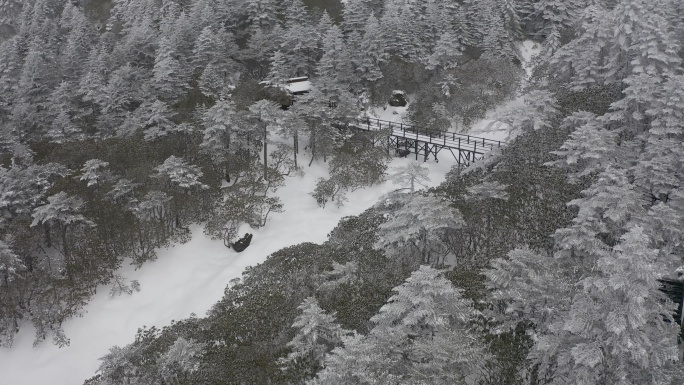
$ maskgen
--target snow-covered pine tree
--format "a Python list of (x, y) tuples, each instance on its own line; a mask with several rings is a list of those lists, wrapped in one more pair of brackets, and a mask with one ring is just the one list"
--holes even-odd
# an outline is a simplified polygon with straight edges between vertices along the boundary
[(22, 67), (20, 52), (19, 39), (15, 36), (0, 43), (0, 121), (7, 119), (11, 113), (13, 100), (17, 90), (17, 86)]
[(368, 0), (349, 0), (344, 3), (343, 16), (343, 29), (345, 34), (348, 34), (354, 31), (361, 31), (366, 23), (366, 22), (372, 11), (370, 3), (372, 2)]
[(164, 163), (155, 168), (156, 173), (153, 176), (167, 181), (169, 187), (174, 186), (179, 188), (183, 191), (189, 193), (194, 190), (201, 189), (206, 189), (209, 187), (199, 180), (203, 176), (203, 172), (196, 166), (189, 164), (183, 159), (172, 155), (164, 161)]
[(60, 72), (63, 79), (67, 79), (71, 81), (76, 81), (80, 78), (85, 63), (88, 56), (88, 52), (93, 41), (94, 35), (93, 36), (94, 28), (82, 11), (80, 7), (76, 7), (72, 3), (68, 2), (64, 8), (60, 22), (60, 26), (64, 28), (68, 28), (68, 33), (64, 44), (58, 58)]
[(276, 26), (277, 22), (275, 1), (271, 0), (247, 0), (245, 6), (247, 21), (252, 34), (259, 30), (266, 33)]
[(480, 18), (476, 25), (482, 29), (482, 40), (477, 46), (483, 50), (485, 55), (492, 57), (502, 57), (510, 60), (518, 56), (517, 50), (514, 44), (514, 37), (511, 31), (507, 29), (504, 19), (506, 12), (500, 8), (500, 4), (495, 0), (482, 0), (477, 3), (477, 13)]
[(555, 236), (559, 256), (576, 258), (587, 266), (591, 266), (611, 248), (616, 244), (624, 232), (624, 228), (629, 222), (638, 218), (644, 214), (641, 197), (629, 180), (626, 170), (609, 167), (604, 171), (600, 173), (596, 182), (582, 192), (583, 197), (571, 201), (567, 204), (578, 208), (578, 213), (571, 226), (557, 230)]
[(32, 217), (31, 228), (42, 224), (45, 228), (45, 242), (48, 247), (52, 247), (53, 239), (52, 232), (55, 231), (61, 248), (61, 252), (64, 259), (64, 267), (68, 276), (72, 277), (73, 271), (77, 267), (71, 255), (72, 236), (79, 228), (95, 226), (95, 223), (87, 219), (80, 213), (85, 203), (82, 199), (69, 195), (62, 191), (47, 198), (47, 203), (37, 207), (33, 210)]
[(300, 76), (312, 74), (321, 53), (318, 45), (319, 37), (312, 19), (301, 4), (301, 0), (293, 0), (293, 3), (298, 5), (292, 7), (288, 7), (286, 13), (286, 26), (283, 32), (282, 41), (279, 48), (285, 55), (285, 62), (282, 69), (287, 72), (289, 76)]
[(601, 119), (592, 113), (582, 111), (574, 113), (564, 119), (563, 125), (567, 127), (577, 127), (559, 150), (552, 152), (560, 158), (547, 164), (566, 170), (570, 179), (574, 180), (591, 175), (595, 175), (605, 170), (608, 165), (615, 160), (619, 153), (617, 146), (617, 133), (604, 129), (604, 125)]
[(363, 35), (360, 41), (359, 48), (355, 65), (356, 73), (360, 74), (361, 78), (370, 84), (380, 79), (383, 75), (380, 69), (379, 65), (388, 59), (388, 55), (384, 43), (384, 33), (377, 18), (372, 13), (368, 18), (363, 29)]
[(658, 290), (662, 268), (667, 262), (659, 259), (657, 250), (649, 248), (650, 240), (639, 226), (635, 226), (625, 234), (614, 248), (603, 253), (592, 270), (582, 270), (569, 260), (562, 260), (544, 257), (522, 249), (509, 254), (510, 260), (501, 260), (494, 263), (494, 268), (487, 273), (490, 287), (496, 290), (494, 298), (504, 301), (506, 314), (517, 315), (509, 325), (513, 326), (522, 319), (532, 322), (534, 346), (528, 357), (536, 367), (537, 375), (552, 384), (571, 383), (614, 383), (635, 384), (667, 381), (671, 372), (677, 371), (676, 324), (666, 321), (673, 308)]
[(280, 124), (280, 128), (277, 133), (287, 139), (292, 139), (292, 143), (294, 167), (297, 168), (298, 164), (297, 157), (299, 153), (299, 136), (306, 126), (306, 121), (297, 113), (291, 111), (282, 115), (284, 116)]
[(90, 50), (78, 85), (78, 89), (84, 102), (90, 104), (91, 108), (96, 105), (101, 106), (105, 104), (104, 96), (102, 91), (107, 84), (108, 77), (107, 76), (110, 71), (109, 64), (109, 54), (103, 45), (97, 44)]
[(658, 281), (667, 262), (661, 259), (657, 250), (649, 248), (650, 240), (644, 233), (642, 228), (635, 226), (621, 237), (621, 242), (608, 254), (598, 260), (597, 271), (580, 281), (582, 289), (575, 297), (568, 317), (559, 329), (566, 335), (562, 344), (558, 346), (558, 360), (570, 363), (558, 368), (556, 376), (575, 379), (575, 383), (595, 383), (601, 381), (612, 383), (636, 384), (666, 382), (670, 379), (669, 371), (677, 366), (678, 351), (676, 339), (679, 329), (670, 316), (674, 307), (659, 290), (660, 285)]
[(82, 170), (82, 174), (78, 176), (78, 179), (82, 181), (86, 181), (87, 187), (98, 186), (102, 181), (107, 180), (110, 176), (108, 170), (109, 163), (103, 161), (99, 159), (90, 159), (84, 163)]
[(459, 211), (451, 207), (445, 202), (438, 198), (430, 195), (400, 194), (389, 198), (401, 206), (389, 214), (386, 222), (379, 226), (378, 233), (379, 238), (374, 247), (384, 250), (389, 257), (399, 259), (409, 265), (429, 264), (440, 265), (447, 253), (447, 245), (442, 238), (448, 230), (459, 229), (464, 223)]
[(282, 111), (278, 105), (270, 101), (264, 99), (252, 104), (249, 108), (249, 122), (253, 123), (254, 131), (253, 138), (261, 141), (263, 149), (263, 178), (268, 181), (268, 149), (269, 135), (277, 130), (283, 117)]
[(270, 68), (268, 74), (266, 78), (273, 86), (281, 86), (286, 84), (286, 80), (290, 77), (287, 67), (287, 60), (286, 56), (282, 51), (278, 50), (279, 51), (274, 52), (270, 59)]
[(455, 33), (448, 30), (440, 35), (433, 52), (428, 56), (426, 62), (427, 62), (426, 67), (429, 70), (433, 70), (437, 68), (442, 69), (451, 69), (457, 67), (461, 58), (463, 49)]
[(326, 354), (336, 347), (342, 346), (342, 337), (350, 332), (344, 330), (338, 323), (334, 314), (327, 314), (318, 304), (317, 300), (313, 297), (308, 297), (297, 307), (300, 313), (295, 319), (291, 327), (297, 330), (295, 336), (285, 345), (290, 349), (290, 353), (280, 361), (285, 371), (291, 367), (302, 368), (307, 377), (311, 377), (322, 367)]
[(116, 181), (115, 185), (104, 195), (107, 199), (115, 203), (125, 204), (123, 205), (127, 207), (130, 204), (135, 202), (135, 189), (142, 185), (139, 183), (135, 183), (128, 179), (123, 178)]
[(211, 26), (207, 26), (202, 29), (195, 42), (192, 54), (192, 64), (195, 72), (200, 72), (209, 64), (213, 62), (217, 53), (216, 31)]
[(168, 351), (163, 354), (158, 358), (157, 363), (159, 370), (161, 376), (166, 383), (181, 383), (187, 380), (190, 375), (199, 370), (200, 362), (204, 347), (203, 344), (198, 343), (191, 339), (189, 340), (179, 336), (170, 347)]
[(46, 42), (36, 37), (30, 42), (22, 70), (17, 83), (13, 111), (13, 119), (16, 123), (25, 127), (23, 131), (24, 135), (36, 137), (44, 133), (47, 125), (46, 116), (47, 103), (50, 92), (55, 85), (56, 72), (53, 67), (55, 58), (52, 56), (55, 48), (48, 46)]
[(85, 114), (87, 111), (79, 111), (76, 101), (77, 101), (76, 86), (69, 81), (64, 81), (51, 93), (48, 103), (48, 114), (51, 121), (50, 126), (46, 134), (52, 140), (57, 143), (68, 142), (82, 138), (82, 133), (74, 120), (77, 114)]
[[(10, 282), (17, 278), (19, 273), (25, 268), (19, 256), (12, 250), (11, 243), (1, 240), (0, 241), (0, 284), (7, 288)], [(0, 337), (0, 341), (6, 340)], [(1, 341), (0, 345), (5, 345), (1, 343)]]
[(416, 184), (425, 187), (427, 186), (423, 183), (430, 181), (429, 174), (429, 170), (418, 162), (411, 162), (403, 167), (394, 168), (391, 173), (389, 179), (401, 186), (408, 186), (411, 193), (415, 192)]
[(540, 35), (545, 36), (549, 34), (554, 28), (560, 31), (571, 29), (576, 22), (580, 13), (586, 6), (587, 0), (540, 0), (531, 3), (531, 13), (527, 15), (525, 22), (537, 31)]
[[(147, 84), (149, 72), (139, 67), (134, 67), (130, 65), (125, 65), (113, 71), (105, 88), (101, 91), (102, 108), (101, 113), (98, 117), (98, 136), (102, 138), (106, 138), (114, 136), (126, 136), (130, 135), (140, 128), (139, 121), (135, 122), (131, 128), (122, 124), (128, 115), (136, 110), (149, 96)], [(141, 120), (142, 116), (138, 118)]]
[(189, 87), (187, 74), (183, 70), (182, 66), (177, 57), (178, 55), (170, 37), (162, 35), (159, 42), (159, 47), (156, 52), (156, 56), (153, 70), (152, 85), (162, 100), (167, 101), (172, 104), (182, 98)]
[(225, 97), (220, 99), (210, 108), (205, 111), (202, 118), (204, 128), (203, 139), (200, 145), (200, 151), (208, 155), (211, 159), (214, 166), (222, 170), (227, 179), (230, 179), (230, 166), (228, 162), (230, 158), (230, 154), (235, 152), (239, 147), (240, 142), (235, 143), (232, 137), (234, 129), (239, 125), (236, 122), (236, 113), (234, 103), (230, 98)]
[(325, 360), (325, 367), (310, 384), (348, 383), (352, 384), (371, 383), (389, 384), (397, 383), (465, 384), (478, 378), (479, 371), (488, 358), (476, 333), (468, 324), (480, 314), (473, 307), (472, 302), (462, 297), (462, 291), (456, 288), (435, 269), (422, 265), (401, 285), (394, 289), (395, 293), (371, 320), (375, 325), (367, 336), (353, 336), (344, 339), (344, 346), (333, 350)]
[(341, 85), (347, 85), (352, 83), (352, 69), (348, 59), (349, 53), (345, 44), (342, 32), (338, 26), (333, 25), (324, 35), (322, 42), (323, 55), (315, 69), (316, 77), (322, 79), (325, 84), (329, 82)]
[(176, 125), (173, 121), (172, 111), (166, 103), (157, 99), (153, 99), (153, 101), (147, 101), (140, 106), (139, 110), (143, 112), (146, 119), (141, 124), (144, 134), (144, 139), (147, 141), (152, 141), (170, 134), (174, 132)]
[(418, 6), (412, 2), (408, 2), (401, 0), (388, 0), (385, 5), (385, 10), (380, 19), (380, 24), (384, 32), (385, 40), (385, 45), (389, 54), (408, 62), (419, 60), (425, 52), (421, 45), (420, 36), (414, 32), (418, 29), (421, 18)]
[(159, 32), (153, 18), (151, 17), (145, 17), (131, 26), (130, 30), (124, 36), (122, 40), (118, 41), (112, 51), (111, 60), (113, 60), (108, 64), (117, 67), (126, 64), (150, 70), (154, 67), (157, 54), (156, 53), (159, 41)]
[(0, 347), (10, 347), (18, 330), (19, 320), (22, 314), (13, 309), (10, 304), (16, 303), (16, 297), (20, 294), (18, 289), (15, 285), (17, 279), (21, 280), (23, 274), (22, 273), (26, 271), (26, 267), (21, 259), (12, 248), (12, 243), (0, 239), (0, 285), (2, 289), (0, 292), (0, 304), (4, 304), (0, 309)]

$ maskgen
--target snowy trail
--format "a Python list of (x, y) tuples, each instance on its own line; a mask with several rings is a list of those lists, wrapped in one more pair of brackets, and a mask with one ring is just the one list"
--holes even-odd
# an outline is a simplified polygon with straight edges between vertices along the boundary
[[(230, 280), (241, 275), (244, 268), (264, 261), (268, 255), (284, 247), (304, 242), (322, 243), (341, 217), (358, 214), (375, 203), (380, 196), (399, 187), (389, 182), (347, 194), (348, 201), (341, 209), (330, 203), (323, 210), (308, 193), (313, 191), (317, 178), (327, 176), (327, 165), (321, 162), (305, 169), (305, 175), (288, 178), (286, 185), (277, 192), (285, 206), (285, 212), (271, 215), (266, 227), (252, 231), (253, 239), (249, 248), (239, 254), (225, 248), (221, 241), (213, 241), (204, 236), (200, 226), (192, 226), (193, 238), (189, 243), (158, 251), (159, 259), (136, 270), (127, 265), (119, 271), (128, 279), (138, 279), (142, 290), (135, 294), (109, 297), (109, 287), (102, 287), (86, 307), (83, 316), (68, 320), (63, 326), (71, 345), (61, 349), (46, 341), (33, 349), (34, 329), (24, 324), (11, 349), (0, 349), (0, 369), (3, 385), (81, 385), (84, 380), (93, 376), (99, 365), (98, 358), (106, 354), (113, 345), (121, 346), (132, 342), (137, 329), (143, 325), (160, 327), (170, 324), (171, 320), (186, 318), (194, 313), (201, 317), (216, 302), (223, 296), (224, 289)], [(431, 186), (436, 186), (442, 181), (452, 162), (446, 160), (440, 163), (430, 162), (424, 163), (430, 170)], [(404, 165), (412, 160), (397, 158), (392, 161), (390, 168)]]

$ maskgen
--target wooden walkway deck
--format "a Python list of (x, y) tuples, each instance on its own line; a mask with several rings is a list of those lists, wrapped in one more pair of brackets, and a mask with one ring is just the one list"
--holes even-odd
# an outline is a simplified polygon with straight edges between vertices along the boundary
[(473, 162), (484, 157), (487, 152), (503, 146), (504, 142), (463, 134), (441, 131), (432, 131), (416, 127), (412, 125), (365, 117), (357, 119), (352, 125), (354, 128), (366, 131), (388, 131), (388, 137), (387, 147), (389, 151), (393, 147), (398, 154), (402, 150), (407, 154), (415, 154), (417, 161), (421, 155), (425, 162), (432, 156), (437, 162), (439, 153), (446, 150), (451, 153), (459, 165), (467, 166)]

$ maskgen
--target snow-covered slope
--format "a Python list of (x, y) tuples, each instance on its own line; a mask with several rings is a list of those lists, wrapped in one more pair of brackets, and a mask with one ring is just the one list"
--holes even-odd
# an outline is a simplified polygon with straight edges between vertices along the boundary
[[(8, 385), (78, 385), (95, 374), (99, 364), (98, 358), (104, 355), (113, 344), (121, 346), (132, 342), (137, 329), (143, 325), (160, 327), (195, 313), (200, 317), (222, 297), (224, 289), (231, 279), (240, 276), (245, 267), (262, 262), (269, 254), (287, 246), (303, 242), (323, 242), (342, 216), (358, 214), (375, 203), (380, 196), (399, 187), (389, 182), (347, 194), (348, 202), (340, 209), (329, 203), (325, 209), (320, 208), (309, 194), (314, 188), (317, 178), (327, 176), (327, 165), (321, 162), (305, 169), (305, 175), (288, 178), (286, 185), (277, 192), (284, 204), (285, 213), (272, 214), (266, 227), (252, 231), (253, 237), (251, 245), (243, 252), (238, 254), (224, 247), (221, 241), (212, 241), (203, 235), (201, 226), (192, 227), (193, 237), (189, 243), (158, 251), (159, 260), (146, 264), (137, 271), (127, 265), (119, 271), (128, 279), (138, 279), (142, 290), (132, 295), (109, 297), (109, 287), (100, 287), (96, 295), (86, 307), (83, 317), (68, 320), (64, 325), (64, 329), (71, 342), (70, 346), (60, 349), (46, 341), (33, 349), (33, 329), (24, 324), (11, 349), (0, 349), (0, 383)], [(446, 155), (441, 163), (429, 162), (425, 165), (430, 169), (431, 185), (436, 186), (442, 181), (452, 162)], [(393, 159), (391, 167), (403, 166), (411, 159)]]

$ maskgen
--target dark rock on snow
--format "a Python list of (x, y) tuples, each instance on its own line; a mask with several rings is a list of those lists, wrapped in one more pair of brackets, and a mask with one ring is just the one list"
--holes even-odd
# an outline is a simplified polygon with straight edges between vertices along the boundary
[(405, 158), (406, 157), (411, 153), (410, 150), (406, 149), (399, 149), (399, 148), (395, 150), (395, 153), (397, 156)]
[(405, 94), (401, 91), (393, 91), (393, 92), (388, 102), (389, 105), (395, 107), (403, 107), (407, 105), (407, 99)]
[(232, 244), (232, 248), (238, 253), (243, 251), (250, 245), (252, 237), (252, 234), (246, 233), (244, 237), (241, 238)]

